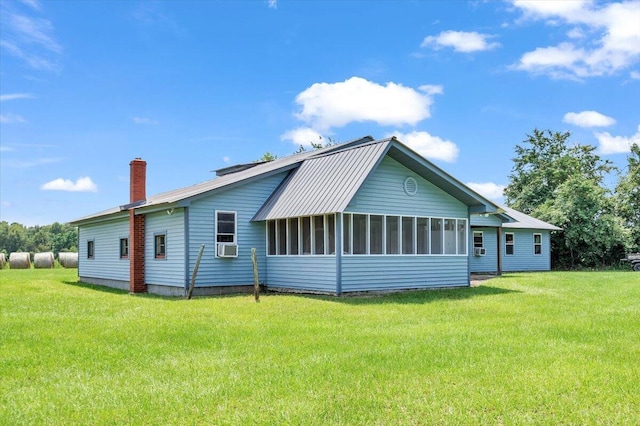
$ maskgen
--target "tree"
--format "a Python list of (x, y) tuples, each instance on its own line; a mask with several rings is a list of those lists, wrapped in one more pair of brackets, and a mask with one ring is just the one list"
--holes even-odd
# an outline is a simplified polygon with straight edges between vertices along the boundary
[(616, 214), (620, 217), (629, 233), (629, 237), (626, 243), (626, 250), (633, 252), (640, 252), (640, 146), (635, 144), (631, 146), (631, 151), (627, 159), (628, 163), (626, 170), (626, 175), (621, 176), (615, 189), (614, 203)]
[(615, 213), (609, 192), (603, 185), (605, 176), (616, 168), (607, 160), (602, 160), (595, 152), (596, 147), (588, 145), (569, 145), (570, 133), (535, 130), (524, 142), (524, 146), (516, 145), (516, 156), (505, 195), (507, 205), (535, 217), (563, 228), (563, 232), (552, 233), (551, 240), (554, 266), (571, 267), (578, 266), (600, 266), (618, 262), (627, 233)]
[(271, 153), (271, 152), (268, 151), (264, 153), (259, 159), (255, 160), (255, 162), (270, 162), (275, 160), (279, 157), (276, 155)]
[(534, 128), (533, 133), (523, 142), (529, 146), (516, 145), (516, 158), (513, 159), (514, 165), (509, 177), (510, 181), (504, 192), (506, 202), (510, 207), (528, 214), (532, 214), (536, 208), (554, 197), (554, 191), (563, 183), (573, 176), (580, 176), (586, 179), (590, 179), (601, 185), (605, 176), (615, 167), (607, 160), (602, 160), (598, 155), (594, 154), (595, 147), (587, 145), (569, 145), (570, 132), (554, 132), (550, 130), (542, 131)]

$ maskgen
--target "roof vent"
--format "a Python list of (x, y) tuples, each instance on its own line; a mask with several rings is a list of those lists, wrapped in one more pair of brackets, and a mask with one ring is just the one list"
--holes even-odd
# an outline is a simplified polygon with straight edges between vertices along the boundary
[(404, 182), (403, 187), (404, 185), (404, 190), (407, 195), (412, 196), (416, 194), (417, 192), (418, 187), (417, 182), (414, 177), (407, 177)]

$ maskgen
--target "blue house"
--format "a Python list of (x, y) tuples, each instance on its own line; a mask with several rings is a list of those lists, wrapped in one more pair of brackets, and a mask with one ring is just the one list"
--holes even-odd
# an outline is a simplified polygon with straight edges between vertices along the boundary
[(516, 271), (549, 271), (551, 267), (550, 234), (553, 231), (560, 231), (560, 228), (537, 219), (505, 206), (500, 206), (501, 213), (492, 215), (472, 215), (470, 222), (471, 226), (472, 247), (470, 261), (470, 269), (472, 273), (496, 273)]
[(142, 292), (182, 296), (188, 287), (200, 247), (205, 246), (193, 294), (216, 294), (253, 287), (251, 248), (256, 248), (260, 282), (270, 290), (334, 293), (469, 286), (471, 272), (499, 272), (503, 270), (549, 270), (549, 225), (495, 204), (472, 190), (394, 138), (379, 140), (364, 138), (263, 163), (245, 164), (218, 170), (216, 178), (196, 185), (147, 197), (145, 189), (146, 163), (139, 159), (131, 161), (130, 203), (72, 221), (79, 229), (79, 278), (85, 282)]

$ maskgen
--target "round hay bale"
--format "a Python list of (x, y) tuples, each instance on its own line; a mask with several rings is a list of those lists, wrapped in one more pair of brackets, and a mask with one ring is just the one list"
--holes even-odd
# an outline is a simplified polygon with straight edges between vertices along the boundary
[(66, 268), (78, 268), (78, 252), (60, 252), (58, 255), (58, 260), (61, 265)]
[(30, 269), (31, 265), (30, 260), (30, 254), (26, 252), (14, 252), (10, 254), (9, 260), (10, 268), (13, 269)]
[(6, 265), (6, 258), (5, 253), (0, 253), (0, 269), (4, 269)]
[(43, 268), (49, 269), (54, 267), (54, 256), (52, 252), (44, 252), (42, 253), (36, 253), (34, 256), (34, 267), (37, 269), (45, 269)]

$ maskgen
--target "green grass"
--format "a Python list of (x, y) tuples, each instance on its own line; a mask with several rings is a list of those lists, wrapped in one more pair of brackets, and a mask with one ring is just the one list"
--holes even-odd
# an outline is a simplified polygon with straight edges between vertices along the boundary
[(76, 283), (76, 270), (0, 270), (0, 424), (244, 424), (551, 424), (640, 424), (640, 274), (629, 272), (566, 272), (511, 274), (485, 282), (478, 288), (415, 292), (383, 296), (338, 298), (290, 295), (263, 295), (257, 304), (249, 295), (184, 300), (142, 296)]

